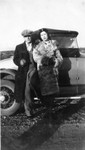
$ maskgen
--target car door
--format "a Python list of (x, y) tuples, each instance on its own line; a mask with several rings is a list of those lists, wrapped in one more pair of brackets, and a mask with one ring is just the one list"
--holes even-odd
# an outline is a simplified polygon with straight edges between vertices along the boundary
[(77, 58), (78, 64), (78, 94), (85, 94), (85, 49), (79, 49), (79, 53), (80, 53), (79, 57)]
[(59, 70), (59, 78), (60, 94), (63, 96), (72, 96), (77, 95), (78, 91), (78, 79), (77, 81), (78, 73), (77, 60), (78, 50), (73, 48), (70, 48), (66, 49), (61, 49), (60, 51), (63, 57), (63, 63)]

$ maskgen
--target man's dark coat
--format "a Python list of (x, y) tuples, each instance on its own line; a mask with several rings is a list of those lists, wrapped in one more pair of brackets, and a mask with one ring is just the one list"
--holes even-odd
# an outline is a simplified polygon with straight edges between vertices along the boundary
[[(14, 54), (14, 60), (13, 58), (14, 63), (18, 66), (18, 70), (15, 77), (15, 93), (14, 93), (16, 101), (17, 102), (22, 103), (20, 102), (24, 101), (24, 95), (25, 91), (26, 79), (27, 73), (29, 69), (30, 64), (32, 64), (32, 62), (34, 66), (34, 63), (32, 58), (32, 54), (29, 52), (27, 50), (25, 42), (21, 44), (16, 46), (16, 48)], [(25, 59), (26, 62), (24, 66), (23, 67), (20, 65), (20, 61), (21, 59)]]

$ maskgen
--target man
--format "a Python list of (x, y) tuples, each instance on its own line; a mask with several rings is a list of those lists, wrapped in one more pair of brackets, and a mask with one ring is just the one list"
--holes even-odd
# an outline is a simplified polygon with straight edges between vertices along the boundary
[(14, 53), (14, 60), (13, 58), (14, 63), (18, 66), (18, 70), (15, 77), (15, 93), (14, 91), (15, 95), (14, 93), (16, 101), (16, 102), (22, 104), (20, 103), (24, 102), (25, 96), (25, 91), (26, 81), (27, 73), (29, 69), (29, 67), (31, 63), (30, 55), (30, 51), (32, 51), (32, 41), (31, 36), (33, 32), (33, 31), (28, 30), (24, 30), (21, 34), (23, 36), (24, 40), (25, 41), (21, 44), (17, 45)]

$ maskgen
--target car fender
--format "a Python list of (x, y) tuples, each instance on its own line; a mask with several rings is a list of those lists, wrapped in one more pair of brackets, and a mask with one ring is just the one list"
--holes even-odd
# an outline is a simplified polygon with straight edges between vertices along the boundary
[(2, 69), (1, 71), (0, 69), (0, 73), (1, 79), (14, 80), (15, 80), (15, 75), (17, 71), (16, 70), (8, 69)]

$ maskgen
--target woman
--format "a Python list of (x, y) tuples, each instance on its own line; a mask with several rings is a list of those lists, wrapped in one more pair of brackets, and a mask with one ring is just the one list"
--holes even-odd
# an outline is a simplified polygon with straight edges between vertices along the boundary
[(34, 49), (33, 52), (33, 56), (34, 60), (37, 64), (37, 68), (40, 79), (41, 88), (41, 92), (43, 96), (51, 95), (50, 96), (53, 94), (57, 94), (59, 93), (58, 80), (58, 69), (59, 67), (62, 63), (63, 59), (60, 53), (60, 52), (57, 47), (57, 41), (53, 40), (52, 41), (49, 35), (47, 30), (45, 29), (41, 29), (39, 33), (40, 42), (39, 43)]

